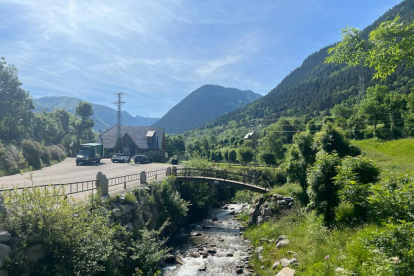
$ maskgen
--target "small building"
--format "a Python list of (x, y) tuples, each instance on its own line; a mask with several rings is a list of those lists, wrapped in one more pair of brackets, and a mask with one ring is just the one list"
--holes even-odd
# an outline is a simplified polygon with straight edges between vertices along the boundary
[[(121, 126), (121, 139), (123, 151), (131, 156), (141, 154), (146, 155), (154, 161), (159, 162), (165, 162), (165, 138), (164, 129), (159, 127), (143, 126)], [(103, 144), (105, 155), (109, 155), (115, 152), (116, 145), (118, 134), (116, 125), (100, 135), (96, 142)]]
[(244, 137), (244, 140), (250, 139), (250, 138), (254, 137), (255, 133), (256, 132), (249, 132), (251, 133), (247, 133)]

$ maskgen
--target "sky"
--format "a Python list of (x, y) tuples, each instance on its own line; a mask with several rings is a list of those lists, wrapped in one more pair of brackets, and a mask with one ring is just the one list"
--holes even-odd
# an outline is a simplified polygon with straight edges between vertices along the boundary
[(0, 56), (5, 57), (7, 62), (15, 65), (19, 71), (19, 79), (34, 98), (46, 96), (70, 96), (115, 108), (116, 92), (125, 92), (123, 109), (135, 116), (160, 117), (190, 93), (206, 83), (252, 91), (265, 95), (275, 87), (309, 55), (340, 40), (341, 29), (347, 26), (364, 29), (401, 0), (236, 0), (172, 0), (168, 1), (154, 0), (0, 0)]

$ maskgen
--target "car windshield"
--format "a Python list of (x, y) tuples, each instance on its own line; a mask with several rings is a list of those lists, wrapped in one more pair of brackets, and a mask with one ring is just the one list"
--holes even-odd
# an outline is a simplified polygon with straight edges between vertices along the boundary
[(89, 155), (90, 153), (90, 151), (86, 150), (80, 150), (78, 154), (81, 155)]

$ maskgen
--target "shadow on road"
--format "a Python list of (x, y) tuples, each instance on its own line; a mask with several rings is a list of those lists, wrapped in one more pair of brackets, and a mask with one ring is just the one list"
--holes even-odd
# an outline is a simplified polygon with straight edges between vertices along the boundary
[(98, 163), (86, 164), (80, 163), (79, 166), (97, 166), (108, 165), (105, 163)]

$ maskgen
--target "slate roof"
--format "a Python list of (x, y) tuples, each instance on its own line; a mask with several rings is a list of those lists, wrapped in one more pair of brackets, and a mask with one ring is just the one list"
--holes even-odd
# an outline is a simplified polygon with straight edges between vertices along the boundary
[[(121, 126), (121, 135), (123, 138), (125, 134), (128, 134), (135, 143), (139, 149), (161, 149), (164, 135), (164, 129), (159, 127), (143, 126)], [(115, 126), (103, 133), (101, 135), (97, 140), (98, 143), (102, 143), (104, 146), (104, 148), (115, 148), (117, 136), (117, 127)], [(152, 143), (148, 144), (147, 141), (147, 132), (155, 132), (154, 138)]]

